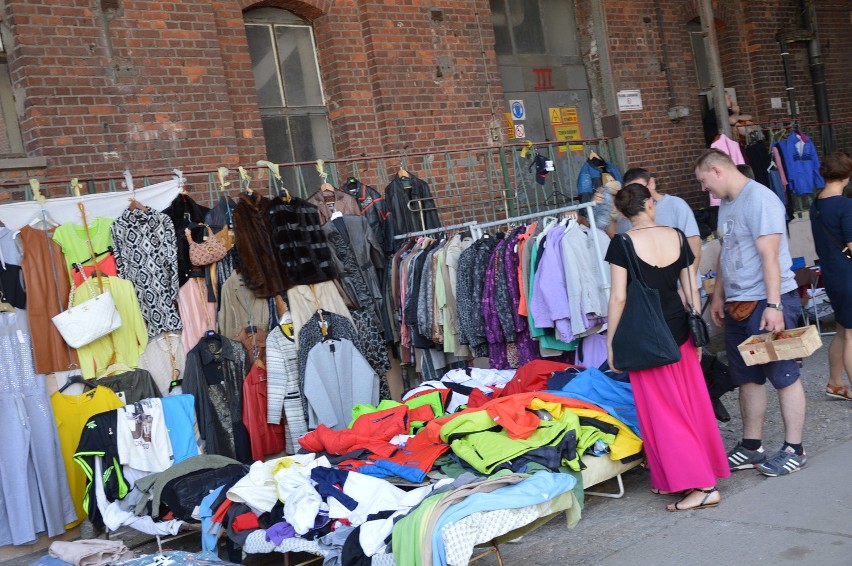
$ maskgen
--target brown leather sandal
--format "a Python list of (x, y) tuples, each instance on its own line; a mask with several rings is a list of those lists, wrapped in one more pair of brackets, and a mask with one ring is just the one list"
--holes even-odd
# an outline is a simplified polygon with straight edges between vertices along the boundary
[(826, 387), (826, 393), (829, 397), (847, 400), (852, 400), (852, 390), (845, 385), (835, 386), (828, 384)]

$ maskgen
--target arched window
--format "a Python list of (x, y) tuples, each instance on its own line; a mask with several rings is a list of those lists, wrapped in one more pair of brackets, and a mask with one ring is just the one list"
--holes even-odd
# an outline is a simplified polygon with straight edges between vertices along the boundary
[[(245, 13), (245, 24), (265, 139), (268, 159), (276, 163), (298, 162), (333, 158), (333, 150), (327, 110), (320, 75), (312, 26), (306, 21), (286, 10), (273, 8), (261, 8)], [(292, 168), (284, 168), (281, 175), (288, 190), (304, 195), (305, 189)], [(308, 194), (317, 186), (315, 169), (308, 167), (302, 167)]]

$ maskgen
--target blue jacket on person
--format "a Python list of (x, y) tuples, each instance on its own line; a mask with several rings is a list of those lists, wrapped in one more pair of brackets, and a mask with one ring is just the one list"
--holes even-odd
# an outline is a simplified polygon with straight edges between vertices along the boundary
[[(778, 143), (782, 156), (789, 189), (796, 195), (811, 194), (817, 189), (825, 187), (825, 181), (819, 172), (820, 164), (816, 148), (811, 140), (797, 132), (793, 132), (785, 139)], [(801, 154), (796, 147), (799, 142), (803, 144)]]
[[(594, 189), (593, 179), (601, 179), (601, 172), (588, 161), (586, 161), (580, 171), (577, 182), (578, 194), (588, 193), (592, 193)], [(624, 182), (622, 176), (618, 169), (610, 162), (604, 159), (608, 172), (620, 183)]]

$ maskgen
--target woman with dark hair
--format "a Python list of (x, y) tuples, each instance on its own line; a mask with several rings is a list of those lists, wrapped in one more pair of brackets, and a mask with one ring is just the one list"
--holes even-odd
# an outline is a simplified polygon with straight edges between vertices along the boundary
[(829, 382), (826, 388), (826, 394), (836, 398), (852, 400), (852, 389), (843, 382), (843, 373), (845, 369), (847, 379), (852, 383), (852, 260), (848, 256), (852, 247), (852, 199), (843, 196), (843, 191), (849, 184), (852, 173), (852, 159), (844, 153), (837, 152), (829, 155), (823, 159), (820, 171), (826, 183), (825, 187), (811, 205), (810, 214), (812, 231), (816, 252), (820, 261), (823, 283), (834, 313), (836, 324), (836, 333), (829, 347)]
[(699, 302), (698, 290), (688, 282), (689, 268), (694, 282), (693, 255), (682, 232), (677, 229), (654, 224), (655, 204), (647, 187), (632, 182), (615, 196), (615, 206), (631, 222), (632, 228), (612, 240), (605, 259), (611, 264), (611, 290), (608, 314), (608, 348), (609, 364), (615, 371), (612, 342), (625, 308), (630, 277), (627, 263), (633, 253), (627, 246), (632, 242), (640, 274), (648, 286), (658, 290), (666, 323), (681, 351), (680, 361), (656, 368), (630, 371), (629, 376), (635, 398), (640, 430), (650, 470), (652, 492), (663, 495), (684, 495), (680, 501), (665, 508), (669, 511), (682, 511), (715, 507), (722, 499), (716, 487), (716, 479), (730, 476), (729, 467), (700, 364), (700, 348), (695, 347), (689, 335), (688, 313), (678, 293), (678, 281), (682, 289), (692, 289), (692, 305)]

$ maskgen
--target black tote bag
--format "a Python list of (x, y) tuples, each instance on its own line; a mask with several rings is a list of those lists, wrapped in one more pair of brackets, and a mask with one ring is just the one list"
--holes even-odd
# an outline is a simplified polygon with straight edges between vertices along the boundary
[(624, 234), (620, 238), (625, 250), (630, 276), (625, 306), (614, 336), (612, 342), (614, 364), (617, 369), (631, 371), (655, 368), (679, 361), (682, 355), (664, 318), (658, 291), (647, 286), (644, 281), (632, 241)]

